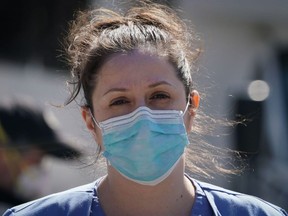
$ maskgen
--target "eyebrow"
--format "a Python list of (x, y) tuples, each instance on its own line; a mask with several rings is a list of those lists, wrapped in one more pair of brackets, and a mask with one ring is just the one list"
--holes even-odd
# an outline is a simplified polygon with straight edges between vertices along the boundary
[[(112, 88), (108, 90), (108, 91), (103, 94), (103, 96), (107, 95), (108, 93), (115, 92), (126, 92), (129, 90), (125, 88), (119, 88), (115, 87), (117, 88)], [(161, 81), (159, 82), (158, 82), (151, 84), (147, 87), (152, 88), (162, 85), (167, 85), (172, 86), (171, 84), (165, 81)]]
[(159, 81), (161, 82), (157, 82), (149, 85), (148, 87), (151, 88), (156, 87), (160, 85), (167, 85), (171, 86), (173, 85), (165, 81)]
[(111, 89), (110, 89), (102, 95), (104, 96), (108, 94), (108, 93), (115, 92), (125, 92), (128, 90), (125, 88), (113, 88)]

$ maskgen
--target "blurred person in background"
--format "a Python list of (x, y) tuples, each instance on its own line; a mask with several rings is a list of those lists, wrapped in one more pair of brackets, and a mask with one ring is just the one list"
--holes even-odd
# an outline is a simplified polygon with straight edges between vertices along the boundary
[(65, 160), (74, 159), (80, 155), (79, 151), (76, 149), (62, 137), (60, 135), (53, 126), (53, 121), (56, 119), (52, 112), (45, 111), (39, 108), (34, 103), (28, 103), (23, 100), (16, 100), (9, 104), (0, 105), (0, 215), (9, 207), (23, 203), (36, 198), (42, 195), (41, 191), (46, 187), (45, 182), (49, 181), (46, 177), (45, 170), (41, 168), (41, 161), (45, 155), (53, 156)]

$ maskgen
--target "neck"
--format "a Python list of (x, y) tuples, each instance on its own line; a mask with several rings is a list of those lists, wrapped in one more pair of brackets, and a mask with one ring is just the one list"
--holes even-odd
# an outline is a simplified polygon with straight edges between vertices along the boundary
[[(101, 204), (103, 207), (107, 215), (114, 215), (111, 209), (115, 210), (115, 215), (119, 215), (119, 211), (126, 215), (176, 215), (186, 215), (186, 213), (179, 214), (179, 210), (187, 212), (188, 215), (192, 207), (195, 192), (192, 184), (184, 175), (184, 161), (182, 158), (173, 171), (165, 180), (154, 186), (149, 186), (138, 184), (127, 179), (120, 174), (112, 167), (108, 166), (108, 174), (99, 187), (98, 192)], [(113, 203), (113, 208), (111, 208), (111, 203)]]

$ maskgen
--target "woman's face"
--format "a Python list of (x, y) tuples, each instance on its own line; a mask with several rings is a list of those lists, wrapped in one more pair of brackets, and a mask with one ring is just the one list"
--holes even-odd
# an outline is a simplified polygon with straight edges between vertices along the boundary
[[(177, 77), (175, 69), (166, 59), (141, 53), (135, 51), (129, 54), (116, 54), (108, 59), (100, 69), (98, 74), (96, 86), (92, 95), (93, 110), (93, 114), (96, 120), (99, 122), (106, 120), (110, 118), (127, 114), (133, 111), (140, 106), (145, 106), (155, 110), (159, 110), (163, 109), (170, 110), (180, 110), (184, 111), (187, 104), (187, 99), (185, 93), (184, 85), (182, 83)], [(96, 127), (94, 127), (91, 118), (86, 115), (90, 115), (84, 110), (82, 114), (88, 128), (92, 130), (98, 143), (102, 143), (100, 130)], [(186, 129), (191, 117), (186, 112), (185, 119)]]

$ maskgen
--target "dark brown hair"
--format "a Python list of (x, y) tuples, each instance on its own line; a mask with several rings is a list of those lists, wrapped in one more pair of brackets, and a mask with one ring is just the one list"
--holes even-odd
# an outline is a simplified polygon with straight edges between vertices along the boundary
[(122, 15), (107, 9), (95, 9), (88, 11), (78, 13), (77, 17), (71, 26), (70, 32), (67, 39), (67, 55), (72, 74), (73, 80), (71, 83), (73, 87), (70, 98), (66, 101), (66, 105), (76, 98), (82, 87), (84, 92), (85, 103), (92, 108), (91, 97), (94, 88), (97, 83), (97, 72), (102, 65), (112, 54), (119, 53), (128, 53), (136, 50), (154, 55), (167, 57), (171, 63), (175, 66), (178, 76), (185, 86), (187, 95), (192, 88), (191, 69), (196, 70), (194, 67), (200, 53), (200, 49), (197, 45), (198, 37), (196, 34), (191, 34), (184, 22), (179, 18), (173, 10), (166, 6), (144, 2), (140, 2), (138, 6), (133, 7)]

